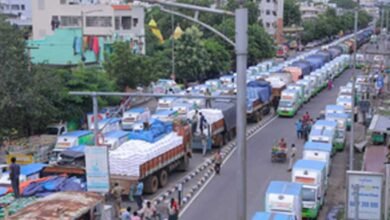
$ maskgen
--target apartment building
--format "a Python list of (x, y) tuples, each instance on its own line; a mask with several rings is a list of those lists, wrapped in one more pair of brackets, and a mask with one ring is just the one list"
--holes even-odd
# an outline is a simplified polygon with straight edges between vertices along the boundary
[(31, 0), (0, 0), (0, 14), (2, 14), (6, 16), (8, 21), (12, 24), (15, 24), (21, 26), (31, 26), (32, 22), (32, 17)]
[(276, 37), (277, 42), (282, 42), (283, 30), (283, 12), (284, 0), (260, 0), (259, 5), (260, 14), (260, 18), (259, 18), (262, 22), (263, 26), (268, 34), (272, 35)]

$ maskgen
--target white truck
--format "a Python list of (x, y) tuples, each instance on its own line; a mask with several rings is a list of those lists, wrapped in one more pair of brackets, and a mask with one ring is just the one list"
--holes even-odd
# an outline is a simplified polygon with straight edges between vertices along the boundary
[(317, 143), (309, 141), (304, 144), (303, 159), (308, 160), (312, 160), (321, 161), (326, 163), (326, 171), (327, 175), (330, 175), (331, 167), (332, 145), (332, 144), (321, 143)]
[(160, 110), (172, 110), (174, 103), (176, 100), (176, 98), (170, 97), (163, 97), (165, 98), (161, 98), (158, 100), (157, 111)]
[(271, 213), (279, 213), (289, 215), (295, 217), (293, 219), (302, 220), (302, 214), (301, 216), (302, 208), (302, 184), (289, 182), (279, 181), (271, 181), (268, 186), (265, 197), (265, 211)]
[(125, 130), (132, 130), (134, 125), (133, 124), (146, 122), (150, 120), (151, 114), (149, 108), (139, 107), (141, 108), (133, 108), (123, 113), (122, 120), (122, 129)]
[(316, 219), (318, 217), (320, 209), (324, 203), (325, 196), (327, 189), (326, 163), (322, 161), (310, 160), (303, 160), (305, 159), (296, 161), (293, 167), (292, 172), (292, 182), (299, 183), (303, 184), (302, 189), (302, 218)]
[(300, 107), (301, 103), (301, 102), (299, 98), (299, 94), (297, 90), (286, 89), (282, 91), (281, 95), (281, 99), (280, 99), (277, 111), (277, 114), (280, 116), (284, 116), (293, 117), (296, 113)]

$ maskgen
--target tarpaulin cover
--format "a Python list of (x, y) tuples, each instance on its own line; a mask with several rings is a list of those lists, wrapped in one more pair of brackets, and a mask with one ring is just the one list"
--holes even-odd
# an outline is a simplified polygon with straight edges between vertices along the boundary
[(30, 196), (35, 195), (33, 196), (41, 197), (49, 195), (51, 193), (61, 191), (84, 191), (84, 189), (81, 184), (81, 183), (76, 177), (68, 178), (65, 176), (53, 176), (41, 182), (33, 182), (28, 185), (25, 189), (22, 194), (24, 196)]
[(29, 175), (39, 172), (45, 167), (47, 166), (47, 164), (39, 163), (34, 163), (30, 164), (21, 166), (20, 174), (21, 173), (23, 175), (29, 176)]
[(323, 50), (318, 51), (316, 54), (320, 54), (324, 56), (325, 56), (326, 60), (325, 58), (325, 62), (329, 62), (331, 59), (331, 55), (329, 51)]
[(212, 101), (212, 106), (213, 108), (221, 110), (224, 118), (225, 125), (227, 130), (230, 130), (236, 127), (236, 122), (237, 124), (236, 117), (236, 102), (229, 100), (219, 100), (217, 101)]
[(0, 187), (0, 196), (2, 196), (6, 194), (8, 190), (8, 187)]
[(152, 120), (150, 126), (151, 127), (147, 130), (139, 131), (134, 131), (130, 132), (129, 138), (133, 140), (142, 140), (148, 142), (153, 143), (157, 141), (162, 138), (165, 134), (172, 132), (173, 128), (173, 126), (172, 122), (163, 122), (159, 120)]
[(310, 63), (306, 61), (302, 60), (303, 61), (297, 61), (291, 64), (291, 66), (297, 67), (301, 68), (303, 76), (304, 75), (309, 75), (312, 70), (312, 67)]
[[(251, 98), (250, 96), (247, 97), (251, 99), (255, 98), (259, 98), (262, 103), (266, 103), (270, 100), (272, 92), (272, 88), (269, 82), (265, 81), (252, 81), (248, 83), (247, 86), (249, 88), (255, 89), (257, 94), (257, 97), (254, 97), (252, 93)], [(249, 95), (249, 93), (247, 94)]]
[(342, 50), (343, 51), (341, 47), (337, 46), (334, 46), (329, 48), (329, 52), (331, 53), (332, 57), (333, 60), (336, 56), (337, 57), (342, 54)]
[(62, 152), (61, 151), (61, 156), (62, 155), (73, 158), (79, 158), (84, 156), (85, 146), (87, 145), (77, 145), (79, 146), (75, 146), (68, 149)]
[(313, 71), (320, 68), (325, 64), (325, 60), (320, 56), (311, 55), (311, 56), (306, 57), (305, 60), (310, 63), (310, 64), (312, 67), (312, 71)]

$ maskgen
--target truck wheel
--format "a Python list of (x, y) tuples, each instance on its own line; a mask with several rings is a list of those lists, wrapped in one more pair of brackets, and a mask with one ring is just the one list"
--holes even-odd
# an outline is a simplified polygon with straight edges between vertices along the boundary
[(189, 166), (189, 160), (188, 156), (184, 156), (184, 157), (181, 161), (177, 168), (178, 171), (182, 171), (183, 172), (187, 171), (187, 170)]
[(161, 188), (167, 185), (168, 183), (168, 174), (167, 170), (163, 169), (159, 174), (159, 185)]
[(159, 184), (159, 183), (158, 179), (156, 175), (153, 175), (149, 177), (144, 181), (144, 189), (145, 193), (149, 194), (153, 194), (153, 193), (157, 192)]
[(257, 123), (261, 121), (262, 117), (260, 111), (257, 111), (255, 114), (255, 120)]

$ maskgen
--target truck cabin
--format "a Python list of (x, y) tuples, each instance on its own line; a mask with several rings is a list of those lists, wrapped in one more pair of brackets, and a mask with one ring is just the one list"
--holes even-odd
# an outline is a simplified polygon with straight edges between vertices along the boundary
[(328, 114), (344, 114), (345, 112), (344, 106), (338, 105), (327, 105), (325, 108), (325, 116), (326, 118)]
[(297, 219), (301, 219), (302, 188), (302, 184), (289, 182), (277, 181), (271, 181), (268, 186), (266, 192), (265, 211), (268, 212), (285, 214), (289, 215), (296, 216)]
[(148, 108), (133, 108), (123, 113), (122, 122), (122, 128), (126, 130), (131, 130), (133, 124), (144, 120), (148, 120), (150, 117), (149, 118), (150, 113)]
[(298, 85), (302, 85), (304, 88), (304, 96), (307, 101), (309, 99), (311, 95), (312, 87), (309, 86), (311, 85), (309, 80), (305, 80), (301, 79), (302, 80), (299, 80), (295, 83)]
[(308, 75), (304, 76), (304, 79), (311, 81), (311, 83), (313, 86), (314, 90), (318, 89), (320, 87), (318, 77), (316, 76), (311, 75)]
[(353, 98), (349, 97), (341, 96), (343, 97), (338, 97), (336, 101), (337, 105), (343, 106), (345, 110), (346, 113), (351, 114), (352, 114), (352, 99)]
[(317, 143), (322, 143), (333, 144), (335, 138), (335, 134), (336, 134), (334, 130), (328, 130), (324, 128), (320, 129), (318, 129), (312, 128), (312, 129), (309, 136), (309, 141), (311, 141)]
[(103, 145), (109, 146), (108, 147), (108, 149), (115, 149), (125, 142), (129, 139), (129, 132), (128, 132), (120, 130), (118, 131), (112, 131), (104, 134), (104, 138)]
[(221, 84), (220, 80), (216, 79), (211, 79), (213, 80), (207, 80), (205, 83), (205, 84), (209, 89), (210, 91), (214, 91), (218, 90), (221, 86)]
[[(104, 133), (117, 130), (121, 130), (121, 119), (119, 118), (104, 118), (106, 119), (99, 120), (98, 123), (98, 129), (103, 133)], [(94, 130), (94, 123), (92, 123), (90, 129), (90, 130)]]
[(158, 101), (157, 111), (158, 110), (171, 110), (173, 106), (173, 104), (177, 98), (171, 97), (163, 97), (165, 98), (160, 98)]
[(93, 143), (93, 134), (91, 131), (85, 130), (80, 130), (76, 131), (72, 131), (58, 137), (56, 142), (55, 149), (61, 151), (63, 150), (71, 147), (81, 145), (79, 144)]
[(177, 117), (178, 113), (177, 111), (173, 110), (157, 110), (152, 116), (151, 118), (153, 119), (157, 119), (165, 122), (168, 121), (172, 121)]
[(46, 127), (46, 129), (45, 134), (50, 135), (60, 136), (61, 135), (66, 133), (67, 132), (67, 128), (66, 126), (68, 125), (61, 123), (57, 124), (51, 124)]

